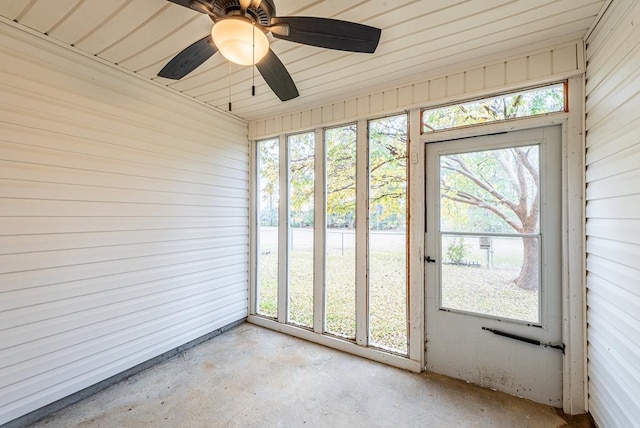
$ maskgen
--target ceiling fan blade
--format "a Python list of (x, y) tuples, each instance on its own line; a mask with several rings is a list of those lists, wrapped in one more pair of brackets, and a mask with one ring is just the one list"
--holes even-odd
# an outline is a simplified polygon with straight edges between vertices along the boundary
[(178, 54), (168, 63), (164, 67), (158, 74), (158, 76), (171, 79), (178, 80), (182, 78), (194, 70), (219, 50), (213, 43), (211, 35), (207, 35), (186, 48)]
[(300, 96), (293, 80), (283, 64), (270, 48), (265, 57), (255, 65), (268, 85), (281, 101), (286, 101)]
[(308, 17), (275, 17), (271, 19), (271, 26), (288, 26), (288, 35), (282, 31), (272, 31), (274, 37), (295, 42), (324, 48), (354, 52), (373, 53), (377, 47), (381, 33), (381, 29), (357, 23), (326, 18)]
[(209, 4), (202, 0), (166, 0), (168, 1), (181, 6), (206, 14), (211, 14), (212, 12), (211, 8)]

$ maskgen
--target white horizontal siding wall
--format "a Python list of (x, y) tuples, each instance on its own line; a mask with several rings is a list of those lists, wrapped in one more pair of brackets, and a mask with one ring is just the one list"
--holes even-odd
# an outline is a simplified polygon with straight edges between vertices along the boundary
[(247, 124), (177, 95), (5, 23), (0, 23), (0, 425), (247, 316), (248, 294), (248, 153)]
[(640, 420), (640, 132), (640, 3), (634, 0), (613, 0), (609, 8), (587, 41), (587, 87), (586, 117), (587, 243), (587, 269), (589, 405), (591, 413), (600, 427), (637, 427)]
[(350, 122), (358, 119), (384, 115), (411, 109), (459, 101), (524, 87), (549, 82), (559, 81), (584, 73), (583, 41), (577, 41), (515, 57), (467, 70), (461, 70), (442, 76), (438, 76), (414, 83), (409, 82), (404, 86), (391, 88), (385, 91), (307, 110), (249, 122), (249, 136), (252, 140), (310, 129), (317, 126), (328, 126)]

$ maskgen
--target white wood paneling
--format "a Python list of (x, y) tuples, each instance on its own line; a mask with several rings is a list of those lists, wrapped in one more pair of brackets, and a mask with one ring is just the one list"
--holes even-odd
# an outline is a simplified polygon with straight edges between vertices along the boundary
[[(322, 109), (324, 116), (334, 118), (322, 125), (333, 125), (366, 117), (395, 113), (399, 111), (447, 103), (494, 94), (497, 91), (505, 91), (529, 85), (562, 80), (572, 76), (581, 75), (584, 71), (582, 57), (583, 41), (576, 41), (555, 47), (533, 52), (470, 69), (465, 69), (442, 76), (435, 76), (426, 80), (419, 80), (408, 86), (404, 83), (400, 86), (337, 103), (334, 103), (293, 114), (311, 114), (315, 111)], [(308, 125), (304, 123), (290, 122), (280, 131), (271, 133), (271, 129), (267, 124), (276, 121), (285, 123), (284, 119), (287, 115), (249, 122), (249, 137), (253, 139), (269, 137), (282, 132), (296, 132), (308, 129)], [(344, 109), (345, 105), (357, 106), (355, 109)], [(328, 113), (333, 110), (337, 113)]]
[[(253, 121), (311, 109), (319, 105), (328, 105), (374, 92), (370, 112), (392, 109), (399, 98), (393, 87), (421, 81), (427, 76), (441, 77), (447, 75), (453, 80), (470, 78), (472, 83), (479, 84), (477, 76), (450, 73), (461, 68), (472, 70), (483, 64), (583, 38), (607, 0), (393, 0), (322, 0), (308, 1), (274, 0), (278, 16), (305, 16), (326, 17), (358, 22), (382, 29), (380, 44), (373, 55), (328, 50), (271, 38), (271, 47), (289, 71), (300, 92), (300, 97), (282, 104), (254, 68), (231, 65), (220, 55), (215, 55), (183, 79), (176, 81), (157, 77), (157, 73), (173, 56), (210, 31), (212, 23), (207, 16), (164, 0), (0, 0), (0, 17), (43, 34), (54, 40), (72, 46), (89, 56), (95, 56), (164, 87), (226, 111), (230, 96), (234, 115)], [(539, 52), (542, 57), (553, 55), (552, 64), (545, 58), (532, 58), (533, 65), (522, 59), (497, 69), (498, 75), (488, 74), (481, 87), (500, 87), (505, 79), (515, 83), (525, 68), (532, 79), (547, 74), (551, 66), (555, 73), (576, 69), (575, 57), (557, 51)], [(448, 97), (461, 91), (460, 82), (452, 81)], [(256, 96), (252, 96), (250, 89), (255, 80)]]
[(637, 131), (640, 121), (640, 113), (637, 107), (640, 102), (640, 30), (637, 24), (640, 17), (640, 3), (632, 0), (614, 0), (587, 40), (586, 162), (587, 270), (589, 408), (599, 426), (635, 426), (640, 419), (640, 349), (637, 345), (640, 341), (640, 214), (640, 137)]
[[(182, 97), (4, 23), (0, 27), (0, 369), (0, 425), (121, 372), (194, 339), (247, 316), (249, 237), (249, 160), (246, 122)], [(34, 7), (16, 11), (35, 27), (50, 28), (53, 21), (83, 2), (68, 1), (46, 20)]]

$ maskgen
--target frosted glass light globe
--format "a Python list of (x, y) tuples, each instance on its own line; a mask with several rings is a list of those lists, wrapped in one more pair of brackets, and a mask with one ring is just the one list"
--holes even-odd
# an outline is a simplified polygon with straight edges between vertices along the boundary
[(230, 61), (240, 65), (253, 65), (258, 62), (265, 56), (269, 49), (269, 42), (265, 33), (264, 33), (249, 20), (241, 17), (229, 17), (216, 22), (212, 30), (212, 37), (215, 44), (222, 55)]

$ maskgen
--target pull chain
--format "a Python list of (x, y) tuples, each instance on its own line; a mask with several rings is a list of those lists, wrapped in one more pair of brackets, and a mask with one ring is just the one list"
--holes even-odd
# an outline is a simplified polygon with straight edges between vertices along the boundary
[(252, 34), (253, 38), (252, 43), (252, 63), (254, 67), (252, 67), (252, 96), (255, 96), (256, 91), (255, 86), (255, 34), (255, 22), (253, 22), (253, 30)]
[(231, 63), (229, 60), (229, 75), (228, 84), (229, 88), (228, 99), (228, 111), (230, 112), (232, 111), (231, 92)]

